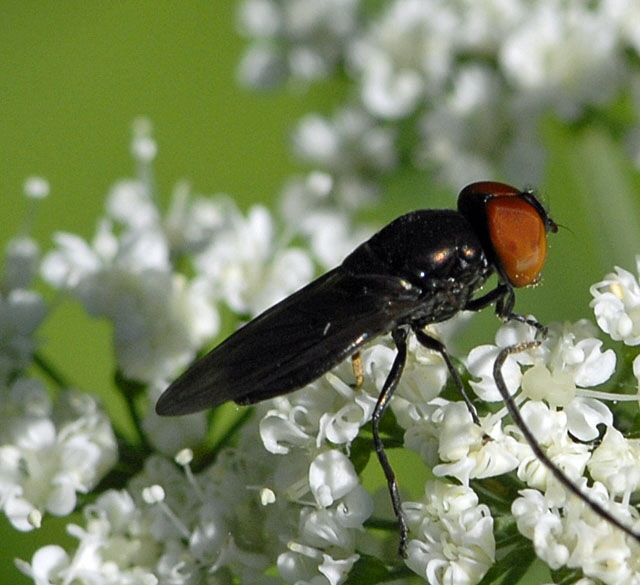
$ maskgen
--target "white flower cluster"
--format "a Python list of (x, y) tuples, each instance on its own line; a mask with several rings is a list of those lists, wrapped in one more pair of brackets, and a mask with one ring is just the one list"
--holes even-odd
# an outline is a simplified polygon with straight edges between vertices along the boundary
[[(616, 538), (625, 548), (618, 556), (626, 562), (625, 569), (594, 568), (594, 551), (608, 544), (612, 534), (619, 532), (564, 489), (534, 454), (518, 428), (504, 422), (507, 412), (505, 408), (480, 416), (480, 426), (475, 424), (465, 403), (407, 393), (402, 380), (391, 406), (399, 423), (405, 430), (405, 446), (417, 451), (437, 476), (457, 479), (465, 487), (472, 481), (493, 477), (515, 471), (519, 480), (527, 487), (513, 504), (512, 510), (522, 534), (534, 541), (537, 554), (553, 568), (564, 566), (576, 568), (607, 583), (634, 582), (617, 580), (623, 570), (628, 577), (640, 578), (633, 560), (639, 544), (619, 533)], [(637, 400), (637, 396), (610, 395), (589, 389), (610, 379), (615, 367), (615, 355), (612, 350), (603, 351), (594, 327), (585, 320), (572, 325), (551, 324), (547, 338), (537, 350), (510, 355), (503, 367), (504, 377), (526, 423), (548, 456), (572, 481), (583, 484), (587, 473), (598, 482), (590, 494), (630, 527), (640, 527), (640, 517), (629, 504), (631, 494), (636, 491), (640, 452), (636, 440), (626, 439), (613, 427), (613, 415), (603, 400)], [(464, 515), (448, 520), (457, 507), (440, 504), (446, 513), (438, 512), (432, 493), (453, 490), (454, 497), (476, 497), (458, 487), (438, 484), (427, 487), (427, 499), (419, 503), (405, 502), (414, 540), (410, 541), (407, 564), (431, 583), (477, 583), (493, 563), (495, 548), (490, 510), (475, 501), (464, 508)], [(466, 361), (470, 373), (478, 379), (470, 383), (477, 396), (485, 402), (502, 401), (493, 376), (493, 362), (501, 348), (532, 339), (531, 327), (512, 321), (499, 329), (496, 346), (479, 346), (471, 351)], [(543, 505), (546, 515), (554, 518), (553, 539), (544, 532), (550, 525), (540, 521)], [(416, 509), (424, 509), (431, 508), (417, 527), (413, 518)], [(435, 377), (426, 369), (423, 389)], [(588, 516), (588, 526), (582, 526), (582, 515)], [(604, 436), (599, 446), (594, 448), (593, 441)], [(537, 510), (526, 504), (535, 498)]]
[[(256, 497), (250, 497), (246, 482), (264, 479), (268, 474), (268, 460), (253, 445), (259, 445), (254, 437), (242, 442), (242, 455), (221, 451), (217, 462), (199, 476), (192, 475), (189, 465), (191, 454), (187, 451), (180, 453), (177, 461), (184, 467), (182, 471), (168, 460), (158, 457), (148, 459), (142, 472), (135, 477), (127, 489), (106, 491), (93, 503), (84, 508), (84, 526), (70, 525), (67, 530), (79, 543), (72, 555), (57, 545), (46, 546), (36, 552), (30, 564), (19, 562), (20, 568), (38, 583), (79, 583), (94, 585), (225, 582), (231, 575), (236, 575), (244, 583), (266, 583), (264, 573), (271, 559), (270, 550), (278, 543), (277, 539), (263, 538), (267, 528), (265, 514)], [(216, 581), (208, 581), (214, 573)]]
[[(197, 351), (219, 331), (217, 303), (223, 301), (238, 314), (253, 315), (306, 283), (312, 275), (312, 264), (307, 253), (295, 248), (284, 248), (275, 241), (271, 217), (263, 207), (256, 206), (244, 217), (228, 197), (191, 197), (183, 184), (177, 188), (166, 218), (159, 213), (154, 192), (151, 168), (155, 145), (146, 128), (138, 121), (138, 134), (134, 137), (133, 151), (141, 168), (138, 179), (118, 182), (108, 195), (105, 216), (98, 225), (95, 237), (91, 243), (73, 234), (60, 233), (55, 236), (56, 248), (44, 258), (42, 275), (53, 287), (69, 291), (81, 301), (90, 315), (109, 319), (114, 327), (114, 344), (118, 369), (128, 378), (164, 387), (174, 375), (192, 361)], [(188, 258), (195, 275), (189, 279), (173, 265), (184, 257)]]
[[(640, 344), (640, 285), (637, 278), (631, 273), (617, 266), (615, 272), (607, 275), (603, 281), (595, 284), (591, 287), (591, 293), (595, 300), (591, 302), (599, 327), (617, 341), (623, 341), (626, 345), (635, 346)], [(637, 269), (640, 274), (640, 255), (636, 259)]]
[(409, 542), (407, 564), (413, 571), (422, 576), (432, 585), (444, 585), (450, 583), (461, 585), (473, 585), (483, 576), (495, 560), (495, 541), (493, 535), (493, 520), (489, 508), (483, 504), (479, 505), (477, 496), (469, 487), (449, 485), (441, 482), (430, 481), (425, 484), (425, 497), (423, 502), (409, 502), (404, 506), (409, 526), (414, 534), (419, 536)]
[(324, 77), (331, 73), (344, 57), (344, 51), (356, 29), (360, 8), (358, 0), (323, 0), (317, 3), (306, 0), (295, 0), (288, 2), (250, 0), (242, 3), (239, 16), (240, 30), (254, 39), (244, 58), (240, 68), (240, 76), (243, 81), (253, 86), (268, 87), (278, 84), (289, 76), (307, 81)]
[[(439, 398), (422, 405), (395, 402), (398, 421), (406, 430), (406, 445), (418, 451), (437, 476), (455, 477), (464, 487), (473, 479), (481, 479), (515, 471), (519, 480), (527, 487), (513, 503), (512, 512), (523, 535), (532, 540), (537, 554), (553, 569), (565, 567), (581, 570), (583, 574), (608, 584), (640, 582), (640, 568), (637, 564), (640, 545), (567, 491), (533, 452), (517, 426), (503, 423), (505, 408), (480, 417), (480, 426), (475, 425), (465, 404)], [(504, 378), (527, 426), (551, 461), (592, 500), (596, 501), (637, 534), (640, 529), (640, 516), (630, 500), (640, 485), (640, 440), (626, 438), (614, 426), (614, 416), (606, 402), (638, 401), (638, 395), (622, 395), (599, 392), (590, 388), (608, 380), (614, 372), (616, 357), (611, 349), (603, 351), (594, 327), (586, 320), (570, 325), (551, 324), (547, 338), (537, 349), (510, 355), (503, 368)], [(493, 375), (493, 362), (500, 348), (531, 340), (531, 329), (519, 322), (510, 322), (497, 333), (497, 346), (480, 346), (470, 352), (467, 362), (470, 373), (479, 379), (470, 385), (483, 401), (501, 401)], [(448, 582), (430, 575), (440, 566), (441, 558), (423, 563), (422, 574), (432, 583)], [(479, 581), (482, 572), (473, 579), (458, 576), (457, 583)], [(443, 539), (424, 539), (434, 549)], [(609, 302), (604, 294), (595, 303), (597, 313), (599, 304)], [(484, 571), (488, 568), (489, 550), (485, 550)], [(411, 511), (415, 504), (408, 502), (404, 507)], [(484, 519), (488, 511), (474, 512)], [(462, 571), (468, 564), (461, 563), (457, 570)], [(638, 287), (637, 282), (628, 284), (631, 289)]]
[[(335, 482), (339, 474), (343, 476), (340, 485), (354, 490), (337, 506), (349, 512), (352, 528), (357, 528), (358, 539), (354, 544), (352, 535), (348, 540), (334, 542), (343, 548), (342, 556), (363, 551), (392, 558), (396, 555), (398, 534), (394, 531), (386, 535), (384, 554), (371, 536), (361, 532), (362, 522), (372, 514), (378, 517), (388, 516), (388, 501), (384, 498), (374, 503), (352, 475), (352, 468), (335, 447), (351, 450), (363, 426), (367, 425), (394, 358), (395, 350), (384, 339), (361, 352), (365, 381), (363, 388), (355, 389), (351, 384), (353, 376), (351, 364), (347, 361), (299, 392), (275, 399), (259, 426), (264, 445), (269, 451), (287, 456), (290, 461), (309, 467), (309, 480), (314, 477), (313, 469), (320, 461), (331, 466), (321, 473)], [(424, 502), (407, 502), (405, 506), (413, 539), (409, 542), (407, 565), (431, 583), (477, 583), (494, 560), (495, 544), (492, 532), (493, 522), (487, 506), (479, 505), (475, 494), (467, 488), (430, 481), (425, 487), (427, 495)], [(405, 369), (392, 403), (392, 407), (400, 423), (409, 425), (416, 408), (428, 407), (444, 386), (447, 376), (446, 366), (438, 356), (425, 349), (412, 339)], [(316, 507), (334, 504), (340, 493), (337, 486), (319, 485), (320, 489), (311, 485)], [(335, 523), (326, 518), (325, 534), (336, 533)], [(299, 573), (290, 577), (291, 582), (307, 581), (309, 577)], [(420, 443), (421, 448), (428, 448), (429, 441)]]
[[(116, 462), (117, 452), (115, 437), (107, 418), (91, 396), (64, 388), (53, 402), (41, 380), (29, 376), (38, 346), (37, 330), (49, 311), (41, 295), (30, 288), (37, 273), (39, 262), (39, 247), (27, 233), (21, 233), (10, 241), (6, 251), (4, 273), (0, 285), (0, 510), (17, 530), (28, 531), (39, 528), (45, 513), (61, 516), (70, 514), (77, 505), (77, 495), (89, 492)], [(25, 194), (35, 202), (48, 194), (48, 184), (42, 178), (30, 178), (25, 185)]]
[(0, 507), (15, 528), (24, 532), (38, 528), (45, 512), (57, 516), (66, 516), (76, 508), (78, 493), (84, 494), (90, 491), (117, 461), (117, 448), (115, 438), (108, 419), (89, 395), (68, 391), (53, 405), (42, 383), (32, 378), (20, 378), (0, 391)]
[[(371, 452), (370, 442), (361, 438), (396, 354), (390, 339), (384, 336), (361, 350), (365, 384), (356, 387), (349, 359), (299, 391), (257, 405), (257, 417), (236, 429), (237, 447), (217, 447), (213, 461), (194, 474), (188, 452), (177, 457), (182, 470), (152, 452), (176, 452), (181, 445), (206, 442), (205, 415), (161, 421), (151, 412), (138, 421), (149, 444), (144, 470), (131, 477), (125, 490), (107, 490), (83, 510), (85, 524), (68, 526), (78, 543), (72, 552), (53, 545), (40, 549), (21, 569), (38, 583), (74, 582), (92, 585), (221, 582), (341, 585), (354, 570), (366, 572), (372, 558), (382, 566), (403, 566), (396, 553), (398, 540), (387, 497), (373, 498), (361, 483), (360, 473)], [(311, 255), (279, 239), (271, 217), (261, 206), (242, 215), (227, 197), (192, 198), (184, 185), (177, 189), (166, 217), (155, 206), (151, 166), (155, 144), (144, 130), (133, 141), (140, 170), (138, 180), (119, 182), (109, 195), (106, 214), (91, 245), (75, 235), (57, 235), (55, 248), (44, 260), (41, 271), (52, 285), (71, 291), (91, 313), (112, 320), (118, 368), (127, 376), (146, 384), (151, 405), (168, 377), (189, 361), (218, 327), (217, 304), (223, 302), (239, 315), (253, 314), (310, 279)], [(409, 337), (406, 365), (391, 405), (385, 436), (415, 450), (440, 480), (425, 482), (423, 499), (403, 502), (410, 530), (406, 566), (429, 583), (459, 585), (477, 584), (500, 558), (495, 513), (472, 483), (509, 473), (521, 491), (513, 502), (511, 523), (552, 568), (569, 567), (604, 583), (639, 582), (638, 544), (569, 494), (535, 455), (518, 427), (509, 421), (491, 368), (500, 348), (531, 340), (534, 332), (525, 324), (513, 321), (500, 328), (494, 345), (476, 347), (465, 359), (473, 390), (481, 401), (479, 426), (459, 397), (440, 396), (450, 377), (441, 357)], [(525, 422), (549, 458), (566, 476), (628, 527), (638, 530), (640, 519), (631, 503), (640, 483), (640, 444), (614, 426), (613, 402), (638, 401), (637, 395), (608, 394), (592, 389), (612, 378), (617, 360), (612, 350), (604, 350), (592, 324), (584, 320), (570, 325), (552, 324), (540, 347), (509, 355), (501, 371)], [(38, 526), (42, 512), (67, 515), (76, 505), (76, 493), (89, 491), (115, 462), (113, 431), (91, 399), (68, 393), (52, 406), (40, 384), (14, 377), (16, 364), (28, 364), (33, 348), (33, 333), (44, 313), (36, 299), (13, 294), (6, 298), (29, 303), (29, 317), (7, 328), (6, 394), (1, 411), (0, 505), (17, 528)], [(620, 269), (592, 288), (597, 320), (609, 335), (636, 343), (638, 280)], [(301, 217), (299, 233), (321, 239), (311, 212)], [(336, 252), (351, 242), (347, 229), (334, 231)], [(334, 219), (344, 218), (347, 213), (334, 210)], [(450, 323), (437, 331), (445, 336)]]
[[(545, 158), (538, 134), (541, 119), (551, 111), (563, 121), (574, 121), (614, 101), (628, 89), (627, 78), (637, 67), (640, 39), (635, 23), (640, 17), (640, 8), (634, 0), (600, 0), (593, 2), (550, 0), (394, 0), (373, 6), (356, 0), (244, 0), (239, 11), (240, 30), (251, 40), (240, 68), (240, 79), (252, 87), (271, 87), (288, 79), (301, 83), (321, 80), (332, 74), (345, 74), (355, 87), (331, 121), (313, 115), (303, 120), (298, 134), (314, 137), (299, 148), (300, 156), (337, 177), (339, 200), (358, 200), (367, 192), (375, 192), (362, 171), (385, 172), (390, 162), (402, 156), (434, 166), (446, 182), (457, 188), (468, 182), (502, 174), (524, 184), (539, 184)], [(359, 150), (361, 157), (354, 159), (350, 142), (343, 139), (345, 111), (351, 119), (358, 110), (378, 138)], [(418, 137), (404, 137), (401, 145), (394, 145), (393, 126), (409, 119)], [(638, 161), (640, 126), (629, 130), (628, 141)], [(631, 98), (638, 104), (638, 91)]]
[[(189, 467), (192, 455), (187, 449), (176, 458), (183, 471), (161, 457), (147, 459), (144, 471), (134, 478), (126, 490), (109, 490), (84, 509), (84, 526), (71, 525), (68, 532), (80, 542), (71, 555), (57, 545), (45, 546), (34, 554), (31, 563), (20, 561), (18, 566), (38, 583), (74, 582), (90, 585), (226, 582), (236, 579), (247, 584), (298, 582), (340, 584), (358, 558), (358, 554), (345, 555), (345, 550), (354, 550), (354, 535), (371, 512), (371, 500), (359, 483), (353, 467), (344, 454), (331, 449), (319, 454), (312, 462), (276, 457), (265, 453), (256, 434), (257, 427), (248, 425), (243, 428), (238, 448), (219, 451), (215, 463), (196, 476)], [(264, 574), (275, 562), (282, 578), (269, 577)], [(313, 495), (314, 501), (302, 504), (308, 495)], [(323, 575), (326, 581), (318, 581), (318, 575)]]
[[(362, 526), (373, 514), (384, 516), (362, 485), (344, 450), (359, 449), (354, 442), (369, 419), (395, 352), (384, 340), (362, 351), (366, 382), (362, 389), (353, 389), (351, 363), (345, 362), (303, 390), (260, 405), (260, 436), (270, 455), (261, 452), (254, 425), (243, 426), (239, 448), (220, 452), (215, 463), (195, 477), (186, 466), (183, 474), (157, 457), (147, 462), (146, 471), (132, 481), (127, 492), (107, 493), (86, 511), (86, 527), (69, 529), (81, 542), (72, 557), (57, 546), (42, 548), (23, 569), (34, 576), (99, 584), (129, 582), (151, 583), (171, 578), (178, 583), (199, 582), (207, 573), (236, 575), (245, 583), (263, 583), (265, 569), (275, 563), (285, 582), (340, 584), (362, 553), (386, 557), (396, 546), (397, 533), (390, 531), (384, 550)], [(481, 426), (474, 425), (465, 404), (437, 398), (448, 376), (441, 358), (411, 340), (406, 370), (391, 405), (398, 421), (406, 429), (406, 445), (416, 449), (437, 475), (457, 479), (461, 485), (427, 481), (424, 500), (404, 502), (410, 529), (407, 566), (430, 583), (477, 584), (496, 559), (492, 512), (469, 487), (469, 481), (514, 472), (525, 487), (511, 508), (520, 532), (533, 541), (537, 554), (553, 568), (572, 567), (605, 583), (633, 582), (639, 577), (634, 561), (638, 545), (568, 494), (536, 458), (517, 427), (503, 423), (505, 409), (481, 416)], [(625, 398), (588, 389), (613, 375), (615, 355), (594, 338), (595, 330), (587, 321), (568, 326), (551, 325), (548, 338), (539, 349), (512, 355), (505, 365), (505, 376), (517, 402), (526, 423), (553, 462), (590, 497), (605, 505), (615, 516), (632, 527), (640, 522), (629, 502), (640, 481), (638, 440), (625, 439), (613, 425), (613, 416), (603, 400)], [(479, 381), (473, 384), (484, 400), (499, 400), (492, 377), (483, 373), (498, 352), (497, 347), (530, 339), (531, 331), (520, 323), (507, 324), (497, 333), (498, 345), (474, 348), (467, 361)], [(597, 483), (586, 487), (586, 470)], [(618, 564), (609, 565), (614, 547)], [(590, 442), (602, 436), (597, 449)], [(128, 554), (113, 554), (120, 547)]]

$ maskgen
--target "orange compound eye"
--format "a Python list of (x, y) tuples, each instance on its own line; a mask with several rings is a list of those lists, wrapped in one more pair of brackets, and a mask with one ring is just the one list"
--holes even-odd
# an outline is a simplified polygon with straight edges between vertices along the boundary
[(545, 223), (539, 212), (531, 204), (517, 196), (499, 195), (486, 202), (487, 222), (490, 239), (504, 273), (514, 287), (522, 287), (537, 282), (546, 258), (547, 245)]

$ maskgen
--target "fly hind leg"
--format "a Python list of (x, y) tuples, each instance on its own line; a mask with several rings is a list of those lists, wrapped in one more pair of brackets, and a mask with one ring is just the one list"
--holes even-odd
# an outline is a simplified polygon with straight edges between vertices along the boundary
[(392, 336), (397, 348), (397, 354), (379, 396), (372, 415), (372, 430), (374, 447), (387, 481), (393, 507), (398, 523), (400, 535), (399, 550), (399, 555), (406, 559), (407, 551), (408, 528), (405, 516), (402, 510), (398, 487), (395, 474), (388, 460), (379, 431), (380, 421), (388, 407), (391, 398), (397, 386), (402, 374), (406, 360), (407, 350), (406, 338), (408, 333), (408, 327), (399, 327), (392, 331)]
[(442, 342), (426, 333), (422, 328), (414, 327), (413, 330), (420, 344), (427, 348), (438, 352), (442, 357), (453, 379), (454, 383), (465, 402), (475, 424), (479, 425), (480, 423), (475, 406), (472, 403), (465, 390), (464, 385), (460, 376), (452, 361), (447, 349)]

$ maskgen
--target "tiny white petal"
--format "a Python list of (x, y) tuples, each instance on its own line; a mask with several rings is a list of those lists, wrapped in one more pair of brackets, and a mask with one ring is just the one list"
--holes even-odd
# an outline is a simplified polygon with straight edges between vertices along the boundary
[(345, 455), (334, 449), (320, 454), (312, 461), (309, 470), (309, 484), (318, 504), (323, 507), (330, 506), (334, 501), (343, 497), (358, 485), (358, 479), (351, 462)]

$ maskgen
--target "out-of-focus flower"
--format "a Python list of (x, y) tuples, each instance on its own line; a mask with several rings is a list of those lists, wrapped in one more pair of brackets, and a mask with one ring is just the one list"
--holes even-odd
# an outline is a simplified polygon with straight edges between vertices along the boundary
[(238, 314), (255, 315), (304, 285), (312, 278), (313, 266), (307, 253), (303, 249), (280, 246), (275, 238), (273, 221), (268, 211), (263, 206), (253, 206), (246, 218), (236, 209), (226, 217), (227, 227), (219, 231), (207, 247), (195, 256), (194, 264), (201, 277), (209, 284), (215, 298), (221, 298)]
[[(168, 380), (189, 363), (201, 346), (218, 331), (219, 317), (209, 285), (201, 278), (188, 279), (182, 274), (174, 271), (172, 257), (186, 246), (204, 246), (198, 236), (185, 236), (186, 243), (180, 240), (178, 249), (174, 251), (160, 212), (155, 201), (151, 165), (155, 151), (147, 126), (137, 123), (133, 150), (138, 158), (140, 177), (135, 180), (120, 181), (111, 190), (106, 202), (107, 215), (99, 223), (91, 244), (72, 234), (58, 233), (55, 238), (57, 248), (47, 254), (42, 263), (42, 275), (55, 288), (67, 290), (82, 302), (91, 316), (108, 318), (114, 325), (114, 345), (118, 367), (127, 378), (153, 383)], [(198, 232), (210, 233), (222, 220), (217, 201), (210, 201), (206, 213), (199, 213)], [(169, 224), (175, 232), (177, 223), (193, 215), (193, 210), (187, 210), (182, 189), (175, 196), (183, 201), (174, 205)]]
[(0, 384), (7, 384), (16, 373), (22, 372), (30, 365), (37, 343), (34, 334), (46, 315), (47, 310), (43, 300), (39, 294), (33, 291), (17, 288), (12, 290), (5, 296), (0, 292)]
[(291, 76), (308, 82), (329, 75), (344, 58), (344, 48), (354, 33), (360, 8), (358, 0), (248, 0), (240, 5), (239, 24), (241, 32), (253, 39), (240, 65), (239, 72), (240, 80), (250, 86), (261, 88), (274, 86)]
[(56, 238), (57, 249), (45, 256), (42, 268), (43, 277), (55, 287), (68, 290), (83, 302), (90, 315), (110, 318), (114, 325), (114, 343), (118, 366), (128, 378), (151, 382), (160, 379), (168, 379), (190, 362), (198, 348), (218, 330), (218, 316), (206, 286), (199, 280), (188, 281), (183, 275), (172, 273), (167, 243), (160, 231), (147, 229), (129, 232), (118, 238), (110, 221), (104, 221), (100, 225), (92, 246), (73, 234), (58, 234)]
[(380, 176), (396, 167), (398, 155), (394, 142), (396, 133), (394, 129), (383, 125), (363, 110), (355, 108), (346, 108), (337, 112), (331, 119), (315, 114), (309, 114), (302, 119), (293, 135), (294, 152), (306, 163), (326, 174), (331, 178), (331, 197), (348, 209), (358, 209), (378, 195), (379, 189), (378, 180)]
[(34, 379), (20, 378), (9, 387), (2, 388), (0, 415), (0, 507), (15, 528), (24, 531), (39, 527), (44, 512), (60, 516), (68, 515), (76, 507), (77, 493), (87, 493), (117, 461), (117, 450), (115, 438), (108, 419), (89, 395), (76, 392), (66, 392), (55, 405), (51, 403), (42, 384)]
[[(241, 30), (250, 40), (238, 74), (247, 85), (264, 88), (290, 81), (306, 83), (323, 79), (330, 73), (339, 73), (348, 78), (353, 89), (341, 106), (388, 123), (388, 128), (402, 128), (408, 139), (400, 142), (413, 161), (434, 168), (442, 180), (454, 186), (502, 173), (524, 184), (540, 183), (545, 160), (539, 133), (542, 119), (550, 113), (565, 121), (577, 121), (612, 104), (628, 89), (630, 73), (636, 70), (640, 36), (631, 25), (640, 13), (633, 2), (562, 3), (557, 0), (483, 2), (428, 0), (396, 0), (374, 7), (352, 0), (282, 2), (274, 0), (245, 0), (240, 7)], [(298, 143), (301, 154), (311, 151), (328, 136), (324, 125), (307, 126), (306, 145)], [(637, 114), (636, 127), (630, 126), (628, 142), (637, 160)], [(331, 172), (331, 167), (316, 158), (319, 170)], [(418, 142), (408, 131), (418, 129)], [(408, 154), (399, 150), (397, 159)], [(640, 92), (632, 93), (636, 103)]]

